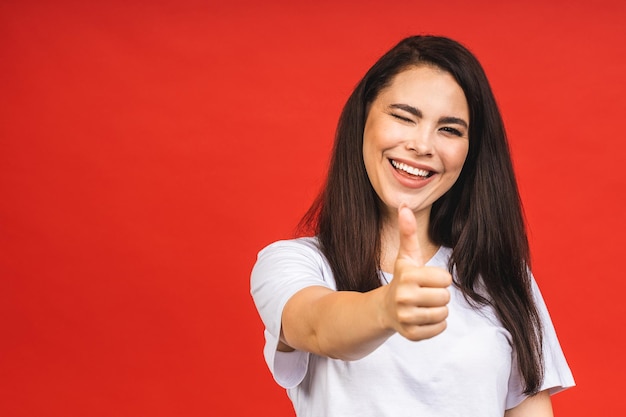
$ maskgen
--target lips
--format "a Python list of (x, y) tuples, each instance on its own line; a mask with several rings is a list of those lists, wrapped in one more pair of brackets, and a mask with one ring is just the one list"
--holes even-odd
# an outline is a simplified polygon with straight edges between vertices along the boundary
[(399, 162), (394, 160), (390, 160), (391, 165), (397, 170), (409, 175), (420, 178), (427, 178), (433, 175), (434, 172), (414, 167), (408, 165), (402, 162)]

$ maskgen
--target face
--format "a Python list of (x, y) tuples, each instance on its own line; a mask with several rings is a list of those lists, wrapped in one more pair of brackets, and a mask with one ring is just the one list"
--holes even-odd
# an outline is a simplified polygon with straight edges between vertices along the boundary
[(371, 184), (382, 202), (386, 214), (393, 215), (401, 203), (406, 204), (416, 213), (429, 214), (433, 203), (452, 187), (459, 176), (469, 149), (468, 131), (470, 122), (468, 105), (463, 90), (449, 73), (431, 66), (410, 67), (395, 76), (390, 84), (381, 91), (370, 107), (364, 130), (363, 153), (365, 167)]

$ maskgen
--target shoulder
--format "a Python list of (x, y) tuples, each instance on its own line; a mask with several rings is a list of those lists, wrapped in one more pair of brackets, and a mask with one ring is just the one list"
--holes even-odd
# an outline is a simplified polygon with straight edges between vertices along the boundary
[(298, 251), (316, 253), (321, 253), (318, 240), (316, 237), (304, 237), (300, 238), (285, 240), (280, 240), (272, 243), (266, 246), (259, 252), (259, 256), (263, 254), (284, 251)]
[(261, 271), (289, 275), (306, 272), (326, 275), (326, 271), (329, 269), (327, 261), (320, 249), (319, 243), (317, 237), (306, 237), (288, 240), (281, 240), (270, 244), (262, 249), (258, 254), (256, 262), (253, 271), (253, 275)]
[(293, 239), (276, 241), (270, 244), (260, 250), (257, 256), (257, 263), (270, 259), (272, 262), (280, 260), (296, 259), (309, 260), (318, 264), (322, 264), (326, 263), (323, 255), (316, 237), (305, 237)]
[(277, 241), (268, 245), (259, 252), (251, 274), (251, 286), (253, 295), (258, 294), (264, 289), (268, 290), (267, 296), (275, 296), (279, 293), (286, 291), (292, 294), (297, 290), (312, 285), (323, 285), (334, 289), (336, 287), (330, 266), (320, 250), (318, 240), (314, 237), (308, 237), (296, 239)]

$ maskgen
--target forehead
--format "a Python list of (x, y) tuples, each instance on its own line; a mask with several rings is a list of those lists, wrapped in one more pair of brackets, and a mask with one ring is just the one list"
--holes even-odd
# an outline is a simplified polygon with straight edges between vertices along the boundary
[(454, 113), (454, 115), (468, 117), (468, 104), (464, 92), (453, 76), (448, 72), (438, 67), (431, 65), (410, 66), (401, 71), (392, 78), (387, 86), (382, 89), (372, 104), (388, 106), (395, 103), (409, 104), (425, 111), (430, 110), (447, 113)]
[(433, 65), (420, 65), (416, 66), (411, 66), (395, 74), (380, 92), (381, 94), (390, 90), (396, 93), (404, 93), (408, 94), (417, 89), (427, 90), (428, 89), (440, 89), (443, 91), (449, 91), (460, 92), (464, 94), (462, 89), (453, 76), (448, 72), (440, 68)]

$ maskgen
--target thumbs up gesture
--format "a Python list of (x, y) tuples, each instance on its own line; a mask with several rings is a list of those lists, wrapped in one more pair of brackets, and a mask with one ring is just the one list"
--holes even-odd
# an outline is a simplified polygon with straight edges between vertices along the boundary
[(394, 268), (394, 278), (388, 286), (385, 298), (385, 305), (389, 326), (407, 339), (415, 341), (431, 338), (439, 334), (445, 330), (448, 311), (447, 305), (450, 299), (450, 294), (447, 288), (452, 282), (452, 277), (448, 271), (441, 268), (424, 266), (424, 261), (417, 235), (417, 224), (413, 213), (407, 206), (400, 206), (398, 213), (398, 225), (400, 237), (400, 245)]

